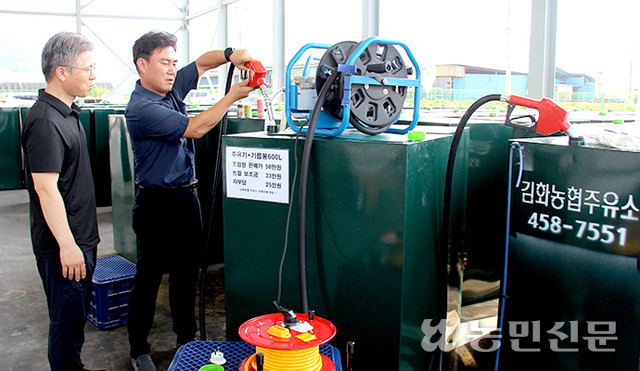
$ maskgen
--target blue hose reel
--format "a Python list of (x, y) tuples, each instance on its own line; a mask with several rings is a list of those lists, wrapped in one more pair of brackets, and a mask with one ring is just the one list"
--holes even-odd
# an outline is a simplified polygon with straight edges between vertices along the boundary
[[(404, 134), (412, 130), (418, 122), (421, 84), (421, 72), (417, 62), (408, 47), (400, 42), (371, 37), (359, 43), (347, 41), (332, 45), (310, 43), (305, 45), (296, 53), (287, 66), (286, 73), (287, 88), (285, 89), (286, 103), (286, 116), (288, 125), (297, 132), (304, 123), (299, 120), (297, 125), (294, 116), (303, 117), (311, 114), (319, 92), (330, 75), (334, 73), (342, 73), (330, 89), (320, 112), (315, 134), (325, 136), (337, 136), (343, 133), (349, 126), (370, 135), (386, 132)], [(292, 72), (300, 59), (312, 49), (326, 49), (316, 68), (315, 77), (309, 76), (311, 57), (307, 58), (301, 76), (292, 77)], [(405, 129), (390, 128), (399, 118), (410, 87), (414, 88), (413, 120)], [(396, 46), (402, 47), (413, 65), (407, 66)], [(302, 128), (302, 132), (306, 134), (306, 128)], [(408, 77), (415, 73), (415, 78)]]

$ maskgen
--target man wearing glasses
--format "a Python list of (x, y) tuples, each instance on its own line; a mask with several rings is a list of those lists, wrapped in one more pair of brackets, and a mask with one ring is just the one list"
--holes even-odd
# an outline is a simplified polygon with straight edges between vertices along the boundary
[(30, 199), (31, 238), (38, 269), (47, 299), (50, 320), (48, 350), (48, 358), (52, 370), (76, 371), (85, 369), (80, 357), (84, 336), (84, 331), (92, 290), (91, 281), (96, 261), (96, 252), (99, 241), (94, 188), (89, 161), (85, 132), (79, 121), (80, 108), (72, 102), (77, 97), (85, 97), (91, 90), (95, 79), (92, 43), (82, 35), (62, 31), (48, 40), (42, 52), (42, 69), (47, 83), (45, 89), (40, 90), (38, 98), (25, 117), (22, 138), (26, 162), (26, 181)]
[(247, 97), (252, 90), (247, 81), (234, 84), (228, 94), (212, 107), (190, 119), (183, 100), (190, 90), (195, 89), (200, 76), (209, 69), (231, 62), (241, 69), (248, 70), (243, 64), (252, 59), (247, 50), (214, 50), (206, 53), (178, 71), (176, 55), (176, 36), (165, 32), (149, 32), (138, 39), (133, 46), (133, 59), (140, 76), (125, 112), (135, 160), (136, 196), (133, 211), (133, 226), (137, 241), (137, 270), (129, 304), (128, 328), (132, 365), (135, 370), (157, 370), (150, 356), (150, 345), (147, 341), (153, 322), (157, 295), (162, 276), (165, 272), (169, 272), (169, 297), (174, 331), (179, 345), (192, 341), (196, 333), (195, 308), (195, 295), (202, 228), (199, 199), (196, 192), (195, 155), (194, 138), (200, 138), (212, 129), (236, 100)]

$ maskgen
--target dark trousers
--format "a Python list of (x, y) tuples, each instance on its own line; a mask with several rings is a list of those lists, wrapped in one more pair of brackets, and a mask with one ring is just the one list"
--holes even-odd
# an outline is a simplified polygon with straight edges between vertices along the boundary
[(136, 358), (143, 354), (150, 353), (150, 346), (147, 340), (153, 323), (157, 296), (163, 274), (169, 272), (169, 298), (174, 331), (177, 336), (177, 343), (184, 344), (193, 340), (196, 332), (195, 309), (195, 294), (201, 250), (200, 245), (202, 230), (202, 219), (196, 190), (160, 190), (138, 189), (133, 211), (133, 226), (137, 240), (137, 269), (129, 303), (128, 331), (131, 357)]
[(48, 358), (52, 371), (70, 371), (83, 370), (84, 366), (80, 358), (82, 346), (84, 342), (84, 329), (92, 293), (92, 278), (96, 262), (96, 247), (84, 253), (85, 264), (87, 273), (85, 278), (78, 282), (63, 278), (61, 263), (58, 257), (50, 258), (36, 257), (37, 265), (42, 281), (47, 300), (50, 321), (48, 345)]

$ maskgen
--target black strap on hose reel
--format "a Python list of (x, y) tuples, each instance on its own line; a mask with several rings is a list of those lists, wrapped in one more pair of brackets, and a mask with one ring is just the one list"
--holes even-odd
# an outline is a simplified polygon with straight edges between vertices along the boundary
[[(407, 87), (386, 85), (386, 78), (407, 78), (410, 72), (405, 65), (402, 57), (396, 48), (389, 44), (371, 43), (361, 54), (355, 62), (356, 71), (353, 75), (370, 76), (377, 80), (381, 85), (357, 84), (352, 84), (350, 102), (350, 123), (357, 129), (365, 134), (374, 135), (384, 132), (395, 122), (401, 113), (407, 93)], [(316, 73), (316, 89), (318, 94), (330, 75), (337, 69), (339, 64), (345, 64), (360, 44), (352, 41), (344, 41), (334, 45), (326, 51), (319, 63)], [(345, 76), (341, 75), (331, 87), (323, 108), (328, 115), (339, 121), (343, 120), (342, 109), (342, 103)]]

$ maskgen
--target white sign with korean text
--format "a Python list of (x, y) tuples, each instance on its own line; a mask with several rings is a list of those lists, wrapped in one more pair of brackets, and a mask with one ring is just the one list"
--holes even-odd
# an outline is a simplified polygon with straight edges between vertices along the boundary
[(288, 203), (289, 191), (289, 155), (288, 149), (249, 148), (228, 146), (226, 150), (226, 181), (227, 197), (234, 198), (281, 203)]
[(521, 192), (521, 203), (537, 207), (526, 218), (528, 227), (539, 233), (559, 236), (567, 234), (561, 241), (570, 241), (587, 240), (594, 244), (598, 244), (609, 251), (625, 255), (636, 255), (640, 252), (637, 246), (637, 224), (640, 219), (639, 198), (630, 193), (617, 192), (607, 189), (589, 189), (589, 187), (572, 186), (564, 187), (555, 184), (542, 181), (529, 180), (522, 182), (519, 188)]

